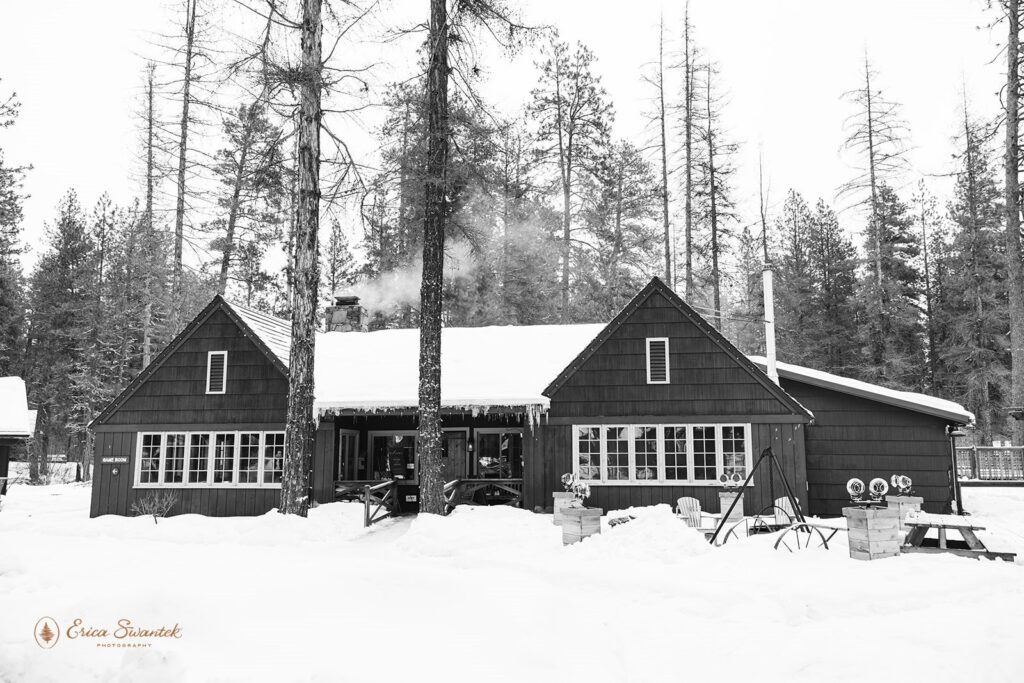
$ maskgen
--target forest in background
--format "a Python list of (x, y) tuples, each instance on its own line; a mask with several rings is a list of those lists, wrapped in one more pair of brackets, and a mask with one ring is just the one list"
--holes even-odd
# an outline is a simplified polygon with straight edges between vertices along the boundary
[[(836, 87), (850, 109), (842, 144), (857, 165), (833, 198), (806, 197), (793, 187), (778, 201), (765, 187), (738, 187), (735, 164), (752, 143), (722, 123), (729, 77), (715, 65), (716, 46), (701, 44), (699, 27), (682, 16), (668, 17), (652, 35), (652, 66), (641, 74), (653, 102), (613, 102), (602, 87), (599, 56), (549, 30), (534, 31), (536, 85), (514, 119), (499, 115), (470, 86), (451, 93), (445, 324), (454, 325), (606, 322), (654, 275), (661, 277), (746, 353), (763, 353), (762, 269), (774, 268), (779, 359), (901, 389), (932, 393), (961, 402), (978, 415), (977, 442), (988, 442), (1011, 432), (1011, 270), (1020, 268), (1020, 251), (1008, 252), (1002, 134), (1006, 120), (981, 117), (965, 97), (962, 116), (950, 120), (952, 193), (935, 197), (905, 160), (912, 122), (901, 119), (898, 94), (880, 87), (885, 78), (865, 56), (861, 81)], [(0, 86), (0, 375), (23, 375), (40, 418), (36, 447), (77, 459), (90, 448), (87, 424), (215, 294), (288, 318), (293, 276), (291, 265), (296, 209), (295, 116), (288, 92), (269, 95), (258, 71), (259, 32), (226, 34), (222, 9), (214, 2), (183, 0), (178, 23), (153, 47), (153, 60), (140, 76), (138, 200), (117, 207), (106, 197), (85, 201), (70, 189), (54, 213), (32, 270), (22, 268), (21, 182), (31, 167), (4, 165), (2, 136), (17, 130), (18, 99)], [(373, 136), (378, 151), (366, 158), (352, 156), (339, 125), (324, 121), (321, 305), (339, 291), (358, 293), (374, 315), (374, 328), (417, 325), (428, 147), (425, 71), (399, 83), (376, 83), (370, 66), (352, 65), (337, 74), (332, 116), (351, 122), (367, 106), (379, 110), (381, 124), (360, 134)], [(637, 107), (650, 116), (651, 139), (625, 140), (615, 135), (615, 110)], [(761, 196), (759, 215), (743, 215), (737, 208), (741, 195)]]

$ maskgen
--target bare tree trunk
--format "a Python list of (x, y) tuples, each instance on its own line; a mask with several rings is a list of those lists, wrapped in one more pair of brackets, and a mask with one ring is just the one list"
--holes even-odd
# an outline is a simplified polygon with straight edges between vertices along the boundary
[(281, 513), (306, 516), (310, 503), (310, 473), (316, 428), (313, 415), (313, 377), (319, 271), (318, 255), (319, 207), (320, 198), (319, 175), (322, 78), (322, 43), (321, 0), (304, 0), (301, 33), (301, 66), (298, 141), (298, 201), (295, 231), (294, 278), (291, 318), (292, 327), (289, 369), (289, 392), (281, 498)]
[(444, 239), (447, 214), (447, 169), (449, 149), (448, 96), (448, 20), (445, 0), (431, 0), (427, 105), (428, 143), (426, 170), (424, 233), (420, 317), (419, 400), (420, 512), (434, 514), (444, 514), (443, 482), (441, 467), (442, 434), (441, 427), (441, 343)]
[[(1006, 231), (1005, 235), (1008, 277), (1011, 354), (1011, 406), (1018, 408), (1024, 407), (1024, 266), (1021, 257), (1020, 222), (1019, 152), (1018, 110), (1020, 93), (1020, 46), (1019, 37), (1020, 27), (1019, 0), (1007, 0), (1008, 33), (1007, 52), (1007, 82), (1005, 98), (1006, 117), (1004, 201), (1006, 214)], [(1019, 446), (1024, 444), (1024, 421), (1017, 419), (1013, 421), (1012, 444)]]
[(659, 25), (659, 54), (658, 79), (659, 109), (658, 113), (660, 126), (662, 187), (661, 197), (665, 252), (665, 283), (674, 289), (673, 274), (672, 235), (669, 214), (668, 163), (664, 82), (664, 24), (662, 16)]
[(254, 106), (246, 110), (241, 146), (238, 152), (238, 158), (230, 203), (225, 235), (225, 239), (218, 281), (218, 292), (223, 296), (226, 290), (231, 261), (233, 254), (238, 215), (240, 210), (241, 194), (246, 175), (246, 166), (252, 142), (252, 131), (255, 112)]
[(176, 333), (180, 323), (181, 295), (183, 272), (183, 245), (186, 181), (187, 151), (189, 127), (190, 90), (192, 79), (193, 55), (195, 32), (197, 0), (186, 0), (186, 12), (183, 89), (179, 145), (173, 262), (172, 273), (172, 295), (171, 299), (172, 317), (172, 333)]
[(691, 59), (690, 25), (687, 0), (685, 12), (684, 39), (684, 131), (686, 162), (685, 171), (685, 257), (684, 261), (685, 273), (685, 297), (689, 298), (693, 297), (694, 289), (693, 266), (693, 238), (692, 234), (693, 222), (693, 208), (692, 204), (693, 192), (692, 170), (693, 166), (693, 146), (692, 142), (694, 85), (693, 81), (694, 69)]
[(865, 84), (867, 123), (867, 142), (870, 195), (870, 223), (874, 249), (873, 256), (877, 291), (876, 314), (877, 325), (874, 331), (874, 348), (872, 354), (874, 363), (884, 375), (886, 336), (884, 328), (885, 322), (885, 299), (883, 285), (882, 250), (882, 241), (876, 166), (876, 155), (874, 135), (875, 131), (875, 114), (874, 116), (869, 63), (865, 55)]
[(154, 195), (155, 173), (154, 147), (155, 143), (154, 87), (155, 65), (151, 62), (147, 67), (146, 99), (147, 103), (146, 126), (146, 181), (144, 238), (141, 250), (145, 270), (143, 287), (145, 300), (142, 318), (142, 368), (148, 367), (152, 358), (153, 308), (152, 302), (153, 268), (155, 254), (151, 252), (155, 248), (154, 231)]
[(937, 368), (937, 357), (936, 340), (933, 307), (933, 297), (931, 285), (931, 267), (928, 241), (929, 237), (928, 233), (924, 198), (922, 197), (921, 215), (922, 247), (925, 287), (926, 334), (929, 347), (928, 360), (928, 385), (933, 386)]
[(713, 305), (714, 313), (713, 318), (716, 329), (722, 330), (721, 278), (719, 261), (720, 257), (720, 250), (718, 224), (717, 194), (715, 156), (714, 126), (711, 94), (712, 90), (711, 75), (711, 69), (710, 64), (707, 69), (707, 133), (709, 182), (711, 245), (712, 268), (711, 272), (713, 293)]
[(555, 81), (556, 125), (558, 136), (559, 169), (562, 188), (563, 210), (563, 238), (561, 248), (562, 271), (561, 276), (561, 322), (568, 323), (569, 317), (570, 262), (571, 256), (571, 193), (572, 171), (572, 139), (570, 133), (568, 141), (564, 131), (565, 117), (561, 92), (561, 62), (557, 57), (554, 61), (556, 73)]

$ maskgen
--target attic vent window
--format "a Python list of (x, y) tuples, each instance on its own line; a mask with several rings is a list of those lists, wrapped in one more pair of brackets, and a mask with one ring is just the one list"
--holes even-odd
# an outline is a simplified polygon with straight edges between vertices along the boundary
[(227, 351), (209, 351), (208, 356), (207, 377), (206, 394), (224, 394), (226, 383), (226, 369)]
[(669, 338), (646, 338), (647, 354), (647, 384), (669, 384)]

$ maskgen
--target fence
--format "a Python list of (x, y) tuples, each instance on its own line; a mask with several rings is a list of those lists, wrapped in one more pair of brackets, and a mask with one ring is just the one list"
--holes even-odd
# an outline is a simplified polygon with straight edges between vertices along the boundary
[(1024, 447), (974, 447), (956, 447), (957, 474), (961, 480), (992, 480), (999, 481), (1024, 480)]

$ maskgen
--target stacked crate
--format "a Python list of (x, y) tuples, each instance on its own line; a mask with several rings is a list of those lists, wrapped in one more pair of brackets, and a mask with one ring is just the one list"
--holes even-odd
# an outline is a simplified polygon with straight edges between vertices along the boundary
[(579, 541), (591, 535), (600, 533), (600, 520), (604, 510), (597, 508), (583, 508), (567, 507), (563, 509), (562, 523), (563, 545), (568, 545)]
[(899, 529), (900, 523), (898, 508), (868, 506), (864, 507), (843, 507), (843, 513), (847, 521), (850, 557), (854, 559), (872, 560), (899, 555), (903, 537)]

